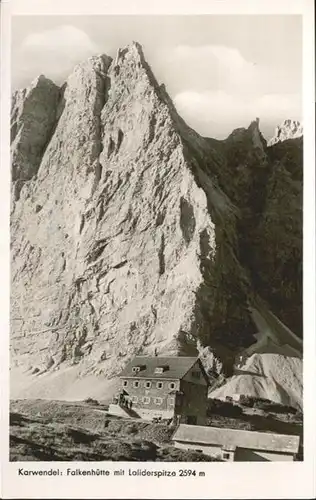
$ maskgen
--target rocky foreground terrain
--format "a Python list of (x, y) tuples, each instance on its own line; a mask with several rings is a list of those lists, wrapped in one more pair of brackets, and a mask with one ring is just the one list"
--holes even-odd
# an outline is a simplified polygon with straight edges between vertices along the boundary
[[(88, 400), (84, 402), (74, 402), (30, 400), (11, 401), (10, 424), (10, 461), (17, 461), (97, 461), (101, 460), (126, 461), (192, 461), (219, 461), (218, 457), (207, 456), (193, 450), (182, 450), (174, 447), (171, 440), (174, 429), (164, 424), (157, 424), (134, 419), (116, 418), (106, 414), (107, 406), (94, 400)], [(242, 407), (227, 403), (210, 401), (209, 425), (220, 427), (287, 434), (296, 434), (302, 436), (302, 414), (292, 409), (270, 404), (266, 408), (261, 401), (263, 409)], [(304, 455), (302, 446), (298, 458), (300, 461)]]
[(67, 403), (58, 401), (20, 400), (11, 403), (10, 424), (10, 461), (17, 461), (139, 461), (159, 461), (163, 462), (184, 461), (215, 461), (215, 458), (193, 451), (181, 450), (174, 448), (170, 440), (174, 430), (163, 424), (155, 424), (138, 420), (116, 418), (112, 416), (107, 416), (106, 409), (103, 405), (93, 405), (85, 403)]
[[(43, 76), (13, 95), (11, 121), (12, 145), (11, 260), (11, 397), (70, 399), (93, 397), (107, 398), (113, 392), (119, 372), (135, 354), (201, 355), (212, 382), (220, 377), (222, 387), (235, 376), (235, 358), (252, 346), (266, 345), (265, 354), (276, 354), (272, 369), (269, 363), (256, 362), (256, 370), (247, 369), (247, 390), (263, 397), (298, 407), (302, 405), (302, 137), (278, 134), (270, 147), (260, 132), (258, 118), (246, 128), (239, 128), (222, 141), (201, 137), (180, 118), (163, 85), (158, 84), (138, 43), (118, 51), (115, 61), (104, 55), (92, 57), (78, 65), (61, 88)], [(256, 383), (260, 374), (268, 380), (267, 385)], [(255, 349), (248, 356), (261, 356)]]

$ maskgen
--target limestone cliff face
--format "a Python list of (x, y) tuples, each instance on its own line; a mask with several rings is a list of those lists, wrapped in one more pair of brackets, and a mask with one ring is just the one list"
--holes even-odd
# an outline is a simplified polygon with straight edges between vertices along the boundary
[[(138, 44), (134, 43), (125, 49), (119, 50), (115, 61), (106, 56), (94, 57), (76, 67), (61, 89), (41, 76), (29, 88), (15, 93), (12, 104), (12, 193), (11, 238), (12, 273), (11, 319), (12, 369), (22, 368), (37, 377), (53, 375), (62, 370), (75, 370), (79, 379), (90, 375), (111, 378), (118, 374), (130, 357), (142, 353), (190, 354), (210, 351), (215, 372), (225, 371), (236, 351), (253, 343), (257, 331), (248, 307), (254, 296), (262, 291), (263, 285), (254, 286), (254, 271), (248, 264), (247, 251), (255, 263), (262, 258), (251, 236), (244, 242), (247, 224), (252, 236), (259, 226), (271, 227), (266, 206), (283, 201), (275, 197), (274, 164), (256, 121), (247, 129), (236, 130), (225, 142), (202, 138), (185, 124), (178, 115), (164, 87), (158, 85)], [(278, 252), (278, 230), (270, 233), (272, 251)], [(292, 211), (300, 211), (299, 193)], [(260, 189), (266, 180), (268, 185), (263, 194)], [(286, 167), (281, 152), (281, 171)], [(287, 298), (281, 307), (287, 308)]]
[(252, 257), (251, 262), (254, 285), (261, 295), (270, 305), (271, 310), (289, 327), (301, 338), (303, 334), (302, 327), (302, 286), (303, 236), (302, 232), (303, 224), (303, 139), (300, 138), (278, 143), (267, 149), (271, 166), (265, 185), (265, 199), (258, 223), (251, 234), (252, 240)]
[(222, 162), (213, 166), (219, 184), (239, 211), (236, 236), (237, 240), (236, 251), (240, 263), (247, 272), (251, 282), (253, 292), (266, 300), (269, 307), (280, 319), (298, 335), (302, 337), (302, 249), (303, 141), (303, 137), (276, 143), (270, 148), (261, 134), (256, 120), (246, 129), (237, 129), (224, 141), (207, 140), (222, 153)]

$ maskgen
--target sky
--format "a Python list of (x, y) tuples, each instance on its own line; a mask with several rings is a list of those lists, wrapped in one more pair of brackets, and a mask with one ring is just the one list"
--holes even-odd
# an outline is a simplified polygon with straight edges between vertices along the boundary
[(59, 84), (64, 82), (76, 64), (92, 55), (104, 53), (114, 57), (118, 49), (136, 41), (142, 44), (145, 56), (159, 82), (164, 83), (180, 114), (190, 126), (202, 135), (222, 139), (228, 136), (234, 128), (248, 126), (256, 117), (260, 117), (260, 128), (267, 140), (272, 136), (277, 125), (287, 118), (301, 120), (302, 80), (302, 17), (292, 15), (262, 15), (136, 16), (14, 16), (12, 20), (12, 90), (25, 87), (41, 73)]

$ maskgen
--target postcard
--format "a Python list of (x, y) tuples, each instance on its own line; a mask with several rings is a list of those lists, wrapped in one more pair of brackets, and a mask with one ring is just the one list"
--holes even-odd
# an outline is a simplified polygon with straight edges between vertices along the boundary
[(2, 297), (2, 494), (3, 498), (312, 498), (315, 492), (313, 466), (315, 455), (315, 309), (315, 214), (313, 2), (203, 2), (100, 2), (93, 0), (80, 5), (76, 2), (13, 1), (1, 4), (1, 81)]

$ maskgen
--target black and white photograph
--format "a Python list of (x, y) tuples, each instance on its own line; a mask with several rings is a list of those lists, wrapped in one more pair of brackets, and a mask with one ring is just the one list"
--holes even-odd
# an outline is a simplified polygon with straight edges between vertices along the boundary
[[(302, 22), (301, 16), (172, 18), (89, 17), (82, 18), (13, 18), (11, 146), (12, 158), (11, 233), (11, 390), (10, 441), (11, 460), (67, 460), (252, 461), (302, 460), (302, 228), (303, 126), (301, 122)], [(274, 52), (267, 55), (267, 43)]]
[(303, 181), (305, 177), (303, 91), (303, 16), (298, 14), (214, 15), (16, 15), (11, 18), (10, 185), (10, 281), (9, 460), (27, 469), (31, 462), (69, 462), (72, 471), (78, 462), (97, 462), (97, 467), (106, 468), (108, 462), (160, 462), (159, 469), (180, 462), (188, 475), (195, 475), (202, 462), (304, 462), (303, 352), (307, 326), (303, 320)]

